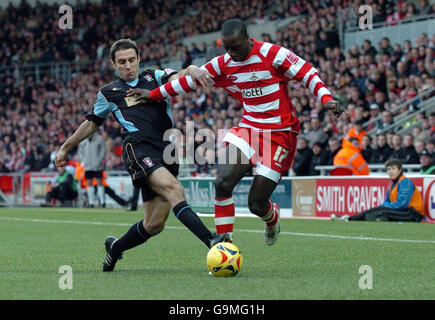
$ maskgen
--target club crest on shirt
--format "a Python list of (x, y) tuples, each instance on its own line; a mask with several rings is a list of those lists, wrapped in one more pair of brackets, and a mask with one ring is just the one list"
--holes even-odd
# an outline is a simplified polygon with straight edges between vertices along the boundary
[(149, 82), (153, 81), (153, 79), (151, 75), (150, 74), (146, 74), (144, 78)]
[(154, 164), (152, 160), (151, 161), (150, 157), (145, 157), (143, 160), (144, 163), (149, 167), (155, 166), (154, 165)]
[(298, 59), (298, 57), (292, 52), (290, 50), (287, 54), (286, 58), (292, 65), (293, 63), (293, 65), (297, 63)]
[(256, 81), (260, 79), (259, 78), (254, 72), (249, 79), (252, 81)]

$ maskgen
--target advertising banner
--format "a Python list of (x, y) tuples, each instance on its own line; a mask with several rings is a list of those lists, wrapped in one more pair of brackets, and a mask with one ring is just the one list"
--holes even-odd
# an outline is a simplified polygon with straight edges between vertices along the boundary
[[(377, 176), (359, 177), (341, 177), (339, 178), (335, 177), (309, 177), (305, 178), (293, 177), (293, 185), (292, 189), (293, 195), (293, 216), (298, 217), (308, 216), (327, 217), (334, 213), (343, 215), (344, 214), (353, 215), (374, 207), (379, 206), (383, 203), (386, 195), (386, 191), (390, 180), (386, 177)], [(430, 220), (435, 220), (435, 177), (420, 176), (409, 176), (414, 183), (422, 195), (424, 202), (426, 211), (426, 215)]]
[[(215, 177), (206, 178), (179, 178), (184, 188), (187, 202), (191, 205), (194, 210), (200, 213), (210, 214), (214, 214), (214, 199), (215, 195), (214, 184)], [(279, 185), (276, 188), (271, 197), (271, 200), (277, 203), (281, 209), (281, 217), (291, 217), (292, 196), (291, 189), (292, 187), (290, 178), (283, 178)], [(237, 185), (233, 191), (233, 196), (236, 209), (236, 214), (249, 214), (248, 201), (249, 190), (252, 182), (253, 177), (248, 177), (241, 180)]]

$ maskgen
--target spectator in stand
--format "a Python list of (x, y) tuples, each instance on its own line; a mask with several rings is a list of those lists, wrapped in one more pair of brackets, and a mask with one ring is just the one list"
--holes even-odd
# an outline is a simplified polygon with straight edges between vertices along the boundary
[(417, 164), (421, 161), (419, 161), (419, 156), (414, 146), (414, 142), (413, 135), (411, 134), (406, 134), (403, 139), (403, 146), (404, 144), (403, 151), (404, 149), (406, 155), (404, 164)]
[(401, 161), (401, 163), (404, 163), (406, 161), (406, 157), (407, 157), (406, 153), (402, 146), (402, 137), (398, 134), (394, 134), (392, 140), (393, 149), (391, 155), (390, 153), (389, 159), (397, 159)]
[(369, 40), (364, 40), (362, 46), (361, 45), (361, 50), (363, 55), (369, 55), (374, 58), (376, 56), (377, 52), (377, 51), (372, 45), (371, 41)]
[(305, 135), (306, 138), (309, 142), (309, 146), (311, 149), (314, 144), (315, 143), (319, 143), (323, 146), (324, 146), (328, 138), (325, 132), (322, 127), (322, 123), (321, 123), (319, 118), (314, 116), (311, 120), (311, 128)]
[(310, 175), (311, 171), (311, 163), (313, 155), (313, 152), (311, 148), (309, 148), (307, 139), (301, 136), (298, 140), (297, 148), (292, 169), (297, 176), (306, 176)]
[(382, 122), (379, 128), (380, 129), (385, 129), (393, 124), (393, 116), (391, 112), (386, 110), (382, 112), (382, 118), (381, 120)]
[(362, 139), (362, 144), (361, 142), (362, 148), (361, 152), (363, 156), (367, 163), (372, 163), (373, 161), (374, 150), (371, 145), (372, 141), (371, 142), (371, 137), (368, 135), (364, 135)]
[(414, 144), (415, 150), (419, 155), (423, 150), (424, 148), (425, 150), (425, 145), (424, 141), (420, 140), (413, 140), (415, 141)]
[(430, 128), (430, 136), (433, 137), (435, 136), (435, 112), (432, 112), (429, 116), (429, 123), (431, 127)]
[(417, 137), (414, 138), (417, 140), (421, 140), (425, 141), (429, 139), (431, 136), (431, 125), (428, 117), (424, 114), (423, 113), (421, 120), (422, 131), (420, 133)]
[(339, 140), (335, 137), (334, 136), (330, 138), (329, 137), (328, 144), (329, 148), (328, 153), (328, 160), (327, 164), (329, 165), (333, 165), (333, 160), (338, 151), (341, 149), (341, 144)]
[(380, 113), (380, 111), (379, 107), (376, 103), (372, 103), (369, 108), (370, 110), (370, 116), (369, 121), (374, 121), (374, 122), (368, 125), (367, 128), (369, 130), (375, 130), (379, 128), (382, 124), (382, 120), (380, 119), (374, 120), (379, 117)]
[(310, 175), (314, 176), (316, 175), (320, 175), (320, 171), (316, 170), (315, 167), (317, 166), (321, 166), (328, 165), (328, 155), (327, 151), (323, 148), (322, 144), (316, 142), (313, 144), (312, 151), (313, 155), (311, 161), (311, 166)]
[(421, 171), (418, 173), (423, 174), (435, 174), (435, 163), (434, 159), (431, 155), (427, 149), (423, 149), (421, 153), (419, 155), (419, 159), (421, 166), (422, 164)]
[(434, 158), (435, 160), (435, 137), (432, 137), (428, 139), (425, 145), (426, 145), (426, 148), (432, 156), (432, 158)]
[(354, 175), (370, 175), (370, 170), (368, 164), (365, 160), (361, 153), (361, 146), (359, 143), (358, 138), (354, 137), (350, 137), (349, 139), (345, 139), (344, 145), (335, 156), (332, 164), (336, 167), (348, 168), (352, 171)]

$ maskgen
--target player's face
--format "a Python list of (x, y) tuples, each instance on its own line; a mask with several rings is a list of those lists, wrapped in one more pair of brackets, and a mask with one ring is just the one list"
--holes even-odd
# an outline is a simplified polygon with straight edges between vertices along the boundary
[(251, 48), (250, 42), (248, 37), (244, 37), (239, 35), (230, 35), (232, 36), (223, 37), (222, 40), (225, 49), (230, 56), (232, 60), (237, 62), (245, 60), (248, 55), (249, 55)]
[(128, 82), (133, 80), (138, 77), (139, 69), (139, 58), (136, 53), (135, 49), (131, 48), (123, 50), (119, 50), (115, 52), (115, 61), (112, 61), (112, 66), (116, 69), (118, 73), (120, 78)]
[(387, 169), (387, 173), (389, 176), (391, 180), (395, 180), (401, 175), (401, 171), (397, 166), (393, 165), (394, 166), (389, 166), (385, 169)]

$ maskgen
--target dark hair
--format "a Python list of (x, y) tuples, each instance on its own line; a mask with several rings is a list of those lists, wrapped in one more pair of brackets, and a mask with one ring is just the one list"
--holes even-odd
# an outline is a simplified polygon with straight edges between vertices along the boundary
[(224, 22), (221, 29), (222, 35), (224, 37), (236, 35), (239, 36), (247, 37), (248, 35), (246, 27), (242, 20), (238, 19), (229, 19)]
[(126, 50), (132, 48), (136, 51), (137, 56), (139, 56), (139, 52), (138, 49), (136, 42), (130, 39), (120, 39), (113, 43), (110, 49), (110, 59), (115, 62), (115, 55), (116, 51), (122, 50)]
[(385, 162), (385, 168), (393, 166), (395, 166), (399, 168), (399, 170), (402, 170), (402, 162), (398, 159), (390, 159)]

